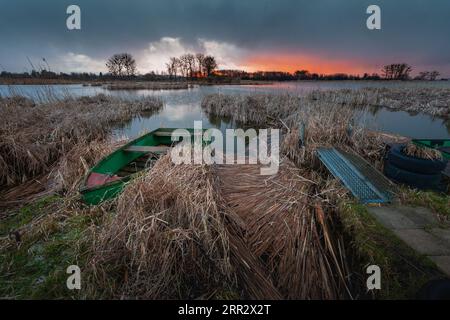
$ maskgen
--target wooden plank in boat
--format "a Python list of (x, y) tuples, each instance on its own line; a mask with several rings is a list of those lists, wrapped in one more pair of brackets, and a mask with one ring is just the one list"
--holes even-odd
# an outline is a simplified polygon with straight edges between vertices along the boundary
[(168, 151), (171, 148), (167, 146), (130, 146), (126, 148), (125, 147), (124, 151), (131, 152), (150, 152), (159, 153)]

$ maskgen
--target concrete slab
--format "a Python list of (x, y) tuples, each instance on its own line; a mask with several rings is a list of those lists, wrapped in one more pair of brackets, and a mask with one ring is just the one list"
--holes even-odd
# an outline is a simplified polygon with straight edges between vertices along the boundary
[(419, 228), (415, 223), (415, 222), (410, 219), (399, 211), (396, 207), (367, 207), (368, 211), (375, 217), (380, 224), (389, 229), (410, 229)]
[(421, 254), (432, 256), (441, 256), (450, 255), (450, 247), (446, 246), (439, 238), (429, 233), (422, 229), (396, 229), (392, 231), (408, 245), (417, 251)]
[(444, 242), (449, 246), (450, 246), (450, 229), (434, 228), (430, 230), (430, 234), (431, 233), (442, 240)]
[(450, 277), (450, 256), (432, 256), (428, 257), (438, 266), (438, 268), (448, 276)]
[(439, 221), (437, 219), (435, 215), (430, 209), (422, 207), (414, 207), (400, 206), (395, 208), (415, 223), (420, 228), (426, 227), (435, 226), (439, 225)]

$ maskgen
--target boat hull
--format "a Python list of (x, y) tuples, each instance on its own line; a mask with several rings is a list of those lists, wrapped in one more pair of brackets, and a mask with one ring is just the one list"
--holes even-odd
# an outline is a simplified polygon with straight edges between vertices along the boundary
[[(172, 128), (160, 128), (142, 136), (134, 140), (119, 148), (98, 162), (88, 173), (85, 178), (79, 191), (84, 203), (92, 205), (97, 205), (105, 201), (117, 197), (122, 191), (125, 185), (139, 174), (140, 170), (125, 177), (117, 175), (122, 169), (131, 163), (146, 155), (148, 153), (139, 150), (143, 148), (150, 147), (161, 148), (161, 146), (165, 146), (169, 147), (173, 145), (174, 141), (172, 141), (171, 132), (177, 129)], [(186, 129), (191, 135), (191, 142), (193, 139), (194, 129)]]

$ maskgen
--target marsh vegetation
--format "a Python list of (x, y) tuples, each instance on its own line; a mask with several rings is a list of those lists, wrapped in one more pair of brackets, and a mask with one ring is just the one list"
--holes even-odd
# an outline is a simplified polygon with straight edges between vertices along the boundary
[[(167, 156), (160, 159), (153, 168), (130, 183), (116, 200), (89, 207), (79, 201), (78, 186), (89, 168), (123, 142), (111, 142), (109, 135), (113, 127), (145, 111), (156, 112), (162, 109), (162, 101), (150, 97), (128, 100), (106, 96), (61, 99), (40, 103), (21, 97), (0, 98), (2, 171), (0, 198), (1, 204), (0, 253), (1, 261), (0, 296), (6, 298), (164, 298), (237, 299), (241, 298), (292, 299), (411, 298), (423, 282), (441, 275), (432, 263), (411, 251), (370, 218), (364, 208), (354, 202), (346, 189), (323, 168), (315, 154), (318, 146), (333, 146), (357, 153), (378, 168), (382, 167), (385, 143), (395, 137), (371, 132), (354, 122), (355, 113), (380, 100), (365, 92), (315, 92), (302, 96), (290, 94), (209, 95), (202, 100), (202, 109), (206, 114), (226, 118), (242, 124), (280, 128), (282, 132), (281, 148), (282, 156), (279, 173), (271, 177), (260, 176), (258, 165), (207, 166), (203, 165), (174, 165)], [(400, 201), (428, 206), (442, 217), (448, 216), (449, 196), (399, 189)], [(371, 297), (365, 290), (365, 268), (369, 264), (379, 264), (386, 272), (383, 291)], [(83, 290), (74, 293), (65, 288), (65, 267), (76, 263), (83, 271)]]

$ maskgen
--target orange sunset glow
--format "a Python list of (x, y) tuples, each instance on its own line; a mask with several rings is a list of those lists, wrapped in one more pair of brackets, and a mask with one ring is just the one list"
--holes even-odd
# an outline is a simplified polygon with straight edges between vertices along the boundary
[(259, 71), (276, 71), (294, 72), (298, 70), (307, 70), (312, 73), (325, 74), (334, 74), (338, 73), (357, 74), (372, 73), (379, 72), (380, 68), (378, 64), (355, 60), (343, 60), (333, 59), (317, 56), (319, 55), (311, 55), (288, 53), (280, 53), (282, 54), (272, 53), (260, 54), (256, 53), (246, 58), (243, 63), (246, 65), (248, 71), (252, 72)]

